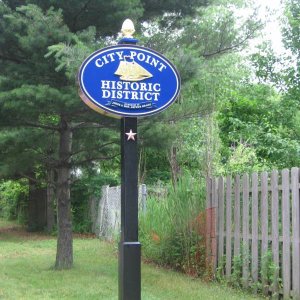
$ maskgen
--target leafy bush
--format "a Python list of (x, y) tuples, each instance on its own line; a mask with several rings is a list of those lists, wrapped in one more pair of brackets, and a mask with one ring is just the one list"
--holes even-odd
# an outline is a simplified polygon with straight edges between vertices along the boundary
[(186, 175), (180, 179), (180, 180), (174, 189), (171, 185), (167, 189), (167, 195), (162, 198), (151, 197), (147, 199), (147, 209), (146, 213), (140, 216), (140, 239), (143, 245), (143, 254), (145, 258), (162, 265), (167, 265), (192, 275), (199, 275), (205, 264), (205, 256), (204, 241), (202, 233), (204, 216), (203, 212), (205, 205), (205, 201), (204, 186), (190, 176)]
[(25, 223), (27, 217), (27, 213), (28, 188), (28, 184), (26, 180), (21, 180), (15, 181), (10, 180), (6, 181), (0, 181), (0, 216), (8, 220), (16, 220), (20, 223)]
[(112, 177), (102, 175), (98, 174), (94, 174), (84, 173), (79, 180), (75, 181), (72, 185), (71, 190), (71, 203), (72, 207), (73, 227), (74, 232), (84, 233), (88, 233), (92, 232), (92, 221), (90, 215), (90, 211), (89, 202), (92, 196), (96, 196), (97, 198), (101, 197), (101, 190), (102, 186), (107, 184), (116, 185), (117, 181)]

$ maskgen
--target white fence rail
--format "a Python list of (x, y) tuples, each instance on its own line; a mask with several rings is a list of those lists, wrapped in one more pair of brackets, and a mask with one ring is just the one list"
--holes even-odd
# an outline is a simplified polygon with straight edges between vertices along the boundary
[[(91, 212), (93, 224), (93, 229), (95, 234), (100, 237), (110, 240), (114, 239), (118, 235), (120, 231), (121, 214), (121, 187), (119, 186), (115, 187), (103, 186), (101, 199), (93, 198), (91, 206)], [(142, 184), (139, 188), (139, 206), (142, 211), (146, 211), (146, 202), (147, 192), (146, 185)]]

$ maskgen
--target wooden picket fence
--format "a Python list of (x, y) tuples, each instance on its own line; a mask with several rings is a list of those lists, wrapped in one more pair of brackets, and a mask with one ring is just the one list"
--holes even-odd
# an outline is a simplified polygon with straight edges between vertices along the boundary
[[(240, 258), (241, 283), (245, 287), (259, 288), (265, 295), (269, 294), (276, 298), (292, 299), (300, 299), (300, 216), (299, 193), (299, 168), (294, 167), (290, 170), (285, 169), (280, 172), (275, 170), (270, 173), (264, 172), (260, 174), (254, 173), (250, 176), (246, 173), (242, 176), (212, 178), (207, 180), (207, 231), (206, 242), (208, 259), (214, 270), (224, 275), (229, 280), (233, 278), (233, 272), (237, 273), (237, 267), (233, 264)], [(271, 276), (267, 276), (267, 269)]]

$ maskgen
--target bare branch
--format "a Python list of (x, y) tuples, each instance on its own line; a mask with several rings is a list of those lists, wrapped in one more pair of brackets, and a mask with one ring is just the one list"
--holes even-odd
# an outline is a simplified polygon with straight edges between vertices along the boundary
[(243, 39), (237, 42), (236, 43), (226, 47), (224, 47), (223, 42), (223, 36), (220, 43), (220, 45), (216, 51), (209, 53), (203, 53), (202, 56), (206, 58), (212, 57), (212, 56), (225, 53), (239, 48), (240, 47), (248, 40), (252, 38), (253, 38), (254, 33), (259, 29), (259, 24), (257, 24), (255, 28), (248, 32)]

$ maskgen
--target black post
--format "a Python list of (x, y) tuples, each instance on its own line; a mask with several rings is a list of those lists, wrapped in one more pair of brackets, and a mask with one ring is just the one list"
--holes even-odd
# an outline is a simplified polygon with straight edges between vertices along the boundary
[(138, 241), (138, 164), (137, 141), (137, 118), (125, 117), (121, 119), (121, 206), (121, 238), (119, 246), (119, 300), (141, 300), (141, 245)]

